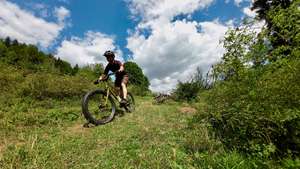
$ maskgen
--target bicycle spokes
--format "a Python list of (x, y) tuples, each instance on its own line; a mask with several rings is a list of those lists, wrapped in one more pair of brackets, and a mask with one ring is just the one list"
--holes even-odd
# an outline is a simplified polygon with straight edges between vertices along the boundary
[(99, 120), (104, 119), (111, 115), (112, 110), (112, 106), (111, 102), (107, 101), (108, 99), (105, 95), (98, 93), (100, 94), (96, 94), (89, 98), (89, 102), (88, 105), (89, 111), (95, 118)]

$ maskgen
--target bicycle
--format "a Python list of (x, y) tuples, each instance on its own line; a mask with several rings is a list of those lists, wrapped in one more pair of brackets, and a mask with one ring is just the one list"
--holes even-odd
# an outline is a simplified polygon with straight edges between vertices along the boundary
[[(135, 103), (133, 95), (129, 92), (127, 94), (127, 104), (123, 105), (120, 102), (118, 98), (119, 95), (115, 88), (108, 80), (110, 78), (106, 78), (108, 79), (100, 81), (105, 84), (104, 91), (103, 89), (99, 89), (93, 90), (85, 94), (82, 101), (82, 112), (85, 118), (85, 119), (89, 122), (83, 126), (85, 126), (91, 123), (97, 126), (98, 125), (105, 124), (113, 120), (116, 114), (116, 110), (117, 106), (116, 107), (115, 100), (120, 106), (118, 107), (122, 108), (126, 108), (124, 109), (128, 112), (133, 112), (135, 108)], [(115, 74), (116, 73), (109, 73), (108, 77)]]

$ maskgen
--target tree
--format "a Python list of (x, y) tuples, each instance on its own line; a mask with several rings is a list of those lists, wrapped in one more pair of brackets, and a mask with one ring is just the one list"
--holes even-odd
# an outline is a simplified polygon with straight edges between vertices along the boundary
[(8, 51), (6, 54), (5, 58), (6, 62), (10, 64), (14, 64), (19, 60), (18, 56), (15, 51)]
[(290, 57), (290, 55), (295, 55), (295, 52), (299, 52), (300, 40), (300, 22), (299, 24), (300, 16), (300, 12), (299, 8), (300, 4), (300, 0), (297, 1), (293, 1), (288, 8), (283, 8), (279, 6), (273, 8), (269, 11), (267, 15), (269, 19), (272, 24), (272, 28), (267, 30), (267, 37), (265, 38), (269, 39), (273, 48), (272, 52), (270, 54), (274, 61), (278, 60), (277, 59)]
[(5, 44), (8, 48), (11, 44), (11, 40), (10, 37), (6, 37), (5, 42)]
[(72, 75), (76, 75), (78, 73), (79, 69), (79, 68), (78, 64), (76, 64), (73, 69), (72, 71)]
[(93, 73), (95, 77), (99, 77), (104, 71), (103, 65), (101, 64), (94, 64), (92, 67), (92, 69), (94, 73)]
[(7, 49), (6, 45), (1, 41), (0, 42), (0, 59), (2, 56), (3, 58), (5, 54), (7, 50)]
[(19, 43), (16, 38), (14, 41), (13, 39), (12, 45), (14, 46), (18, 46), (19, 44)]
[(129, 75), (129, 83), (131, 83), (131, 84), (143, 87), (147, 90), (150, 84), (148, 79), (144, 74), (141, 68), (134, 62), (129, 61), (124, 64), (125, 66), (125, 70)]
[(285, 9), (286, 8), (288, 8), (291, 3), (291, 0), (254, 0), (253, 5), (251, 8), (251, 10), (255, 10), (258, 15), (258, 19), (266, 21), (269, 27), (273, 26), (272, 25), (267, 16), (267, 14), (272, 7), (280, 6), (281, 7)]
[(253, 30), (251, 31), (250, 27), (251, 26), (247, 25), (246, 26), (234, 29), (227, 31), (224, 40), (222, 41), (223, 45), (226, 50), (226, 51), (222, 58), (221, 62), (215, 65), (214, 66), (213, 72), (217, 79), (226, 80), (235, 79), (239, 79), (242, 75), (243, 72), (246, 67), (246, 63), (250, 63), (251, 62), (251, 58), (247, 58), (246, 56), (248, 52), (248, 49), (254, 44), (255, 34)]
[[(251, 9), (256, 11), (259, 20), (265, 20), (266, 22), (267, 28), (265, 32), (266, 32), (270, 39), (271, 45), (275, 48), (279, 46), (284, 45), (289, 43), (285, 36), (281, 34), (280, 30), (281, 30), (276, 23), (277, 19), (276, 17), (274, 21), (274, 16), (278, 17), (279, 16), (275, 13), (281, 13), (280, 10), (289, 8), (292, 3), (296, 3), (296, 1), (286, 0), (255, 0)], [(294, 14), (292, 14), (288, 16), (292, 16)]]
[(44, 54), (40, 53), (37, 47), (33, 45), (29, 45), (28, 47), (27, 45), (26, 51), (28, 64), (38, 64), (42, 63), (43, 59), (43, 56), (40, 56)]
[(55, 67), (59, 69), (61, 73), (66, 74), (70, 74), (68, 75), (72, 74), (72, 68), (70, 64), (70, 63), (67, 62), (62, 60), (59, 58), (56, 60), (55, 61)]

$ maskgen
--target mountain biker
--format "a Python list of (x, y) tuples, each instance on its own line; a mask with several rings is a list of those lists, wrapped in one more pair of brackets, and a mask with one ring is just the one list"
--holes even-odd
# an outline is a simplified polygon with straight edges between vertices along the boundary
[(125, 65), (120, 62), (121, 61), (115, 60), (115, 55), (113, 51), (108, 50), (102, 55), (105, 56), (108, 62), (107, 66), (105, 67), (104, 74), (101, 75), (98, 80), (100, 81), (102, 80), (106, 80), (108, 77), (108, 72), (110, 71), (114, 72), (116, 77), (115, 82), (115, 86), (119, 93), (119, 96), (122, 98), (119, 100), (121, 105), (127, 104), (127, 91), (128, 75), (125, 71), (124, 66)]

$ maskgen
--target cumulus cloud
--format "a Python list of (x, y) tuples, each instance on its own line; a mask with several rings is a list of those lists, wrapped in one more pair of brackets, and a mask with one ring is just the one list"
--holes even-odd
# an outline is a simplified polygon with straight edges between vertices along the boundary
[(175, 3), (174, 0), (163, 0), (159, 1), (155, 0), (127, 0), (130, 4), (130, 9), (133, 14), (141, 14), (143, 15), (143, 19), (152, 19), (156, 17), (164, 17), (171, 18), (177, 15), (182, 14), (188, 14), (192, 13), (197, 9), (206, 7), (210, 4), (211, 4), (213, 0), (177, 0)]
[(250, 7), (246, 7), (244, 8), (243, 9), (243, 13), (247, 16), (253, 18), (256, 16), (256, 12), (251, 10)]
[(69, 17), (70, 17), (70, 11), (65, 8), (66, 7), (60, 6), (62, 7), (56, 7), (54, 10), (54, 14), (57, 18), (59, 23), (60, 24), (64, 25), (65, 20)]
[(212, 64), (217, 62), (223, 54), (224, 50), (219, 44), (219, 40), (223, 37), (227, 29), (227, 25), (223, 25), (216, 21), (208, 22), (200, 22), (200, 23), (182, 20), (184, 21), (174, 21), (176, 22), (166, 24), (159, 29), (154, 31), (147, 39), (142, 35), (136, 34), (128, 38), (128, 48), (133, 52), (134, 60), (143, 68), (145, 73), (151, 79), (151, 89), (155, 91), (169, 91), (174, 88), (178, 80), (184, 81), (188, 79), (198, 66), (204, 71), (207, 71)]
[(102, 56), (105, 51), (107, 50), (111, 50), (116, 51), (117, 58), (115, 59), (122, 60), (122, 53), (117, 46), (114, 45), (114, 37), (110, 36), (97, 32), (88, 31), (85, 35), (85, 38), (73, 37), (69, 40), (64, 40), (61, 44), (61, 46), (57, 48), (56, 54), (55, 56), (60, 58), (69, 62), (73, 65), (78, 64), (79, 66), (83, 66), (88, 64), (101, 63), (106, 63), (105, 57)]
[(36, 17), (30, 12), (26, 10), (22, 9), (17, 5), (11, 2), (4, 0), (0, 0), (0, 38), (4, 38), (8, 36), (12, 38), (18, 39), (18, 41), (26, 43), (40, 45), (43, 47), (48, 47), (58, 36), (60, 32), (64, 27), (63, 23), (48, 22), (42, 18)]
[(153, 0), (126, 0), (129, 4), (129, 8), (132, 14), (135, 19), (141, 19), (141, 22), (138, 27), (142, 28), (154, 26), (158, 25), (158, 23), (164, 23), (173, 19), (175, 16), (180, 15), (187, 15), (192, 13), (197, 10), (204, 8), (210, 5), (213, 1), (214, 0), (176, 0), (178, 1), (170, 0), (159, 0), (161, 1)]
[[(132, 14), (135, 15), (142, 16), (141, 21), (138, 25), (135, 30), (128, 38), (127, 48), (132, 51), (134, 60), (143, 68), (145, 74), (150, 78), (151, 90), (159, 92), (167, 92), (174, 88), (179, 80), (184, 81), (188, 79), (199, 66), (204, 72), (208, 70), (210, 66), (218, 61), (224, 52), (224, 50), (220, 44), (219, 46), (219, 41), (224, 35), (230, 25), (222, 24), (217, 21), (200, 22), (183, 20), (173, 20), (175, 16), (183, 14), (187, 16), (197, 10), (205, 8), (213, 2), (210, 0), (189, 0), (173, 1), (169, 0), (157, 1), (144, 1), (132, 0), (130, 4)], [(144, 36), (143, 32), (144, 30), (149, 31), (149, 36)]]

